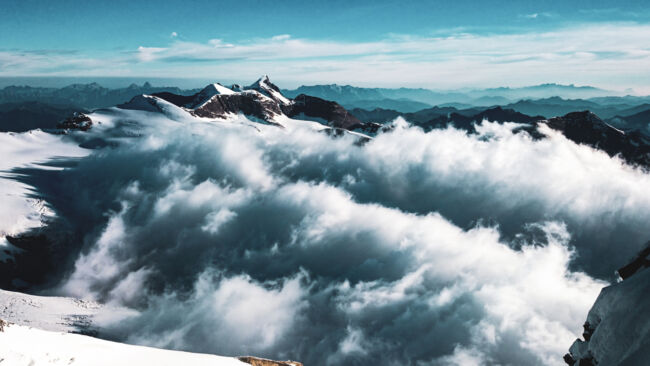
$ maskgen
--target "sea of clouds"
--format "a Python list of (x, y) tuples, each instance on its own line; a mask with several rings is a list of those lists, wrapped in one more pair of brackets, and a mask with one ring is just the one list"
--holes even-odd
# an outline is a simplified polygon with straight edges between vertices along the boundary
[(515, 124), (482, 123), (476, 135), (452, 128), (427, 133), (399, 118), (392, 129), (361, 145), (356, 136), (331, 137), (307, 127), (286, 129), (246, 122), (234, 123), (176, 122), (141, 112), (109, 112), (94, 118), (109, 121), (83, 139), (114, 135), (116, 144), (95, 151), (46, 184), (61, 195), (54, 209), (83, 233), (79, 252), (71, 253), (71, 264), (55, 292), (138, 309), (139, 315), (122, 322), (102, 324), (102, 336), (132, 343), (226, 355), (248, 355), (299, 360), (308, 365), (505, 365), (557, 365), (573, 340), (580, 334), (586, 314), (606, 281), (650, 236), (650, 175), (596, 150), (576, 144), (545, 128), (546, 139), (536, 140), (524, 133), (514, 133)]

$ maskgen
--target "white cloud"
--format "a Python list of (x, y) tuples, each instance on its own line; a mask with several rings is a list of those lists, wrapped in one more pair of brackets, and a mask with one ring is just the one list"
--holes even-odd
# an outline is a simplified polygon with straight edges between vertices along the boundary
[(283, 35), (277, 35), (272, 37), (271, 40), (274, 41), (284, 41), (290, 39), (290, 35), (286, 34), (281, 34)]
[(175, 38), (178, 37), (178, 33), (174, 31), (174, 33), (173, 31), (170, 35), (171, 38)]
[[(298, 359), (310, 364), (504, 364), (555, 365), (580, 330), (584, 317), (604, 283), (571, 266), (578, 262), (593, 275), (635, 252), (645, 236), (650, 213), (650, 176), (587, 146), (579, 146), (548, 129), (549, 138), (537, 141), (511, 130), (516, 126), (485, 123), (474, 136), (452, 128), (426, 133), (399, 120), (394, 131), (380, 135), (360, 148), (353, 138), (334, 139), (305, 127), (290, 131), (260, 124), (256, 130), (246, 125), (155, 119), (148, 115), (140, 132), (159, 143), (143, 145), (139, 139), (127, 140), (119, 148), (103, 151), (64, 173), (60, 184), (74, 183), (76, 197), (106, 204), (123, 201), (125, 209), (107, 221), (103, 212), (86, 222), (98, 236), (88, 235), (89, 251), (79, 257), (66, 289), (75, 288), (98, 298), (140, 306), (141, 315), (115, 325), (115, 337), (126, 335), (133, 342), (198, 351)], [(129, 121), (138, 120), (137, 112), (123, 112)], [(479, 224), (482, 218), (493, 218), (494, 224)], [(111, 182), (100, 190), (97, 182)]]
[(542, 12), (540, 13), (533, 13), (520, 15), (520, 17), (526, 18), (527, 19), (531, 19), (548, 18), (552, 17), (552, 14), (547, 12)]
[(167, 50), (166, 48), (158, 47), (147, 47), (139, 46), (137, 50), (137, 57), (139, 61), (146, 62), (153, 61), (157, 59), (163, 52)]

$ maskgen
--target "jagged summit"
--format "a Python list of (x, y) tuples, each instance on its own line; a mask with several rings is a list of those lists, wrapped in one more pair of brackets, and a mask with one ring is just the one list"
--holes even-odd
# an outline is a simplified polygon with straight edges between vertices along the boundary
[(269, 76), (267, 74), (263, 74), (258, 80), (252, 84), (251, 83), (251, 87), (258, 86), (265, 84), (275, 87), (277, 90), (277, 86), (276, 86), (270, 82)]
[(245, 115), (268, 123), (282, 126), (287, 117), (296, 119), (317, 121), (330, 127), (348, 129), (347, 130), (373, 128), (372, 124), (361, 122), (338, 103), (307, 95), (300, 95), (293, 99), (285, 97), (277, 86), (272, 83), (266, 74), (253, 83), (245, 88), (235, 84), (230, 89), (218, 83), (209, 84), (196, 94), (188, 96), (165, 92), (135, 97), (129, 102), (118, 107), (125, 109), (138, 109), (178, 116), (186, 114), (196, 117), (215, 119), (228, 119), (239, 114)]
[(646, 167), (650, 167), (650, 146), (643, 135), (638, 132), (634, 132), (626, 133), (606, 123), (595, 114), (589, 111), (581, 111), (579, 112), (572, 112), (560, 117), (555, 117), (541, 122), (553, 129), (561, 132), (564, 136), (573, 141), (580, 144), (584, 144), (601, 150), (612, 156), (619, 155), (629, 163)]
[(291, 104), (291, 100), (285, 97), (281, 92), (279, 88), (270, 81), (269, 77), (266, 74), (261, 77), (255, 82), (245, 89), (257, 91), (279, 103), (286, 105)]

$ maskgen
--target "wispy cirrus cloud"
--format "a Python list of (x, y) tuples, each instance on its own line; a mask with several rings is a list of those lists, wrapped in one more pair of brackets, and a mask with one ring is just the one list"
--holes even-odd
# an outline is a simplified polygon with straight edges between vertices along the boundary
[[(349, 42), (295, 38), (286, 34), (237, 42), (215, 39), (204, 42), (191, 42), (174, 37), (167, 46), (143, 45), (131, 52), (107, 54), (100, 57), (92, 54), (45, 56), (9, 51), (0, 53), (1, 75), (23, 75), (44, 72), (42, 63), (47, 63), (52, 74), (74, 73), (78, 75), (93, 72), (103, 75), (161, 76), (176, 75), (238, 79), (251, 79), (262, 73), (271, 73), (276, 81), (287, 84), (328, 82), (351, 83), (362, 85), (413, 85), (442, 88), (559, 82), (596, 85), (612, 88), (647, 87), (650, 76), (647, 66), (650, 62), (650, 25), (631, 23), (593, 23), (541, 32), (483, 34), (459, 31), (431, 36), (395, 35), (369, 42)], [(531, 19), (548, 16), (546, 12), (527, 15)]]
[(520, 17), (528, 19), (548, 18), (552, 17), (553, 16), (551, 13), (547, 12), (535, 12), (537, 13), (524, 14), (520, 15)]

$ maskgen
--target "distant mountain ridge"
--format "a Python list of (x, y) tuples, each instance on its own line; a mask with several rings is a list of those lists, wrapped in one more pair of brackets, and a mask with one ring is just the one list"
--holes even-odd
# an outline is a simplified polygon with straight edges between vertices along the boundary
[[(108, 89), (96, 83), (71, 85), (63, 88), (35, 88), (24, 86), (11, 86), (0, 90), (0, 101), (10, 100), (0, 108), (0, 122), (4, 120), (2, 129), (8, 131), (23, 131), (35, 128), (54, 128), (70, 112), (120, 104), (124, 107), (162, 112), (189, 113), (197, 117), (226, 119), (232, 115), (241, 114), (273, 124), (277, 123), (277, 117), (317, 121), (330, 127), (374, 133), (380, 126), (400, 116), (426, 130), (445, 127), (452, 124), (469, 132), (474, 132), (473, 124), (484, 120), (517, 122), (532, 126), (540, 120), (556, 121), (558, 116), (571, 117), (573, 112), (589, 110), (600, 117), (591, 118), (582, 126), (587, 129), (574, 135), (575, 141), (603, 149), (603, 144), (596, 135), (605, 129), (590, 132), (588, 126), (607, 124), (625, 133), (624, 138), (613, 132), (603, 138), (617, 145), (604, 150), (611, 154), (622, 153), (628, 161), (648, 165), (647, 151), (623, 146), (631, 144), (647, 145), (646, 140), (650, 135), (650, 97), (618, 96), (597, 97), (586, 99), (573, 99), (556, 96), (537, 99), (522, 99), (513, 103), (488, 106), (474, 106), (470, 103), (450, 104), (417, 109), (428, 104), (413, 99), (439, 98), (445, 94), (425, 89), (401, 88), (396, 89), (378, 88), (360, 88), (347, 85), (341, 86), (334, 84), (301, 87), (293, 91), (282, 91), (265, 76), (248, 86), (211, 84), (202, 89), (185, 90), (175, 87), (155, 87), (148, 83), (117, 89)], [(607, 92), (593, 87), (579, 87), (572, 85), (544, 84), (525, 88), (497, 88), (445, 95), (455, 97), (475, 97), (474, 102), (505, 102), (507, 98), (495, 94), (511, 95), (516, 92), (571, 90), (592, 93)], [(367, 109), (355, 107), (355, 103), (373, 106), (385, 103), (396, 107)], [(336, 101), (347, 98), (352, 100), (348, 105)], [(536, 135), (536, 128), (525, 128), (530, 133)], [(489, 91), (494, 94), (481, 97), (476, 96)], [(567, 137), (575, 132), (562, 130)]]
[(469, 103), (475, 105), (490, 105), (523, 99), (536, 99), (557, 96), (574, 99), (613, 96), (619, 96), (619, 93), (589, 86), (582, 86), (555, 84), (551, 83), (517, 88), (505, 87), (456, 91), (437, 91), (420, 88), (365, 88), (346, 85), (329, 84), (325, 85), (302, 86), (293, 90), (282, 90), (284, 94), (290, 97), (300, 94), (305, 94), (336, 101), (344, 105), (352, 105), (359, 101), (377, 101), (385, 99), (391, 100), (407, 100), (434, 105), (449, 103)]
[(36, 101), (56, 105), (72, 105), (88, 109), (107, 107), (126, 102), (136, 95), (143, 94), (151, 94), (165, 91), (180, 94), (187, 95), (195, 93), (198, 90), (185, 90), (175, 87), (156, 87), (147, 82), (142, 85), (132, 84), (126, 88), (110, 89), (93, 82), (89, 84), (74, 84), (61, 88), (52, 88), (21, 86), (10, 86), (0, 89), (0, 103), (11, 103)]

